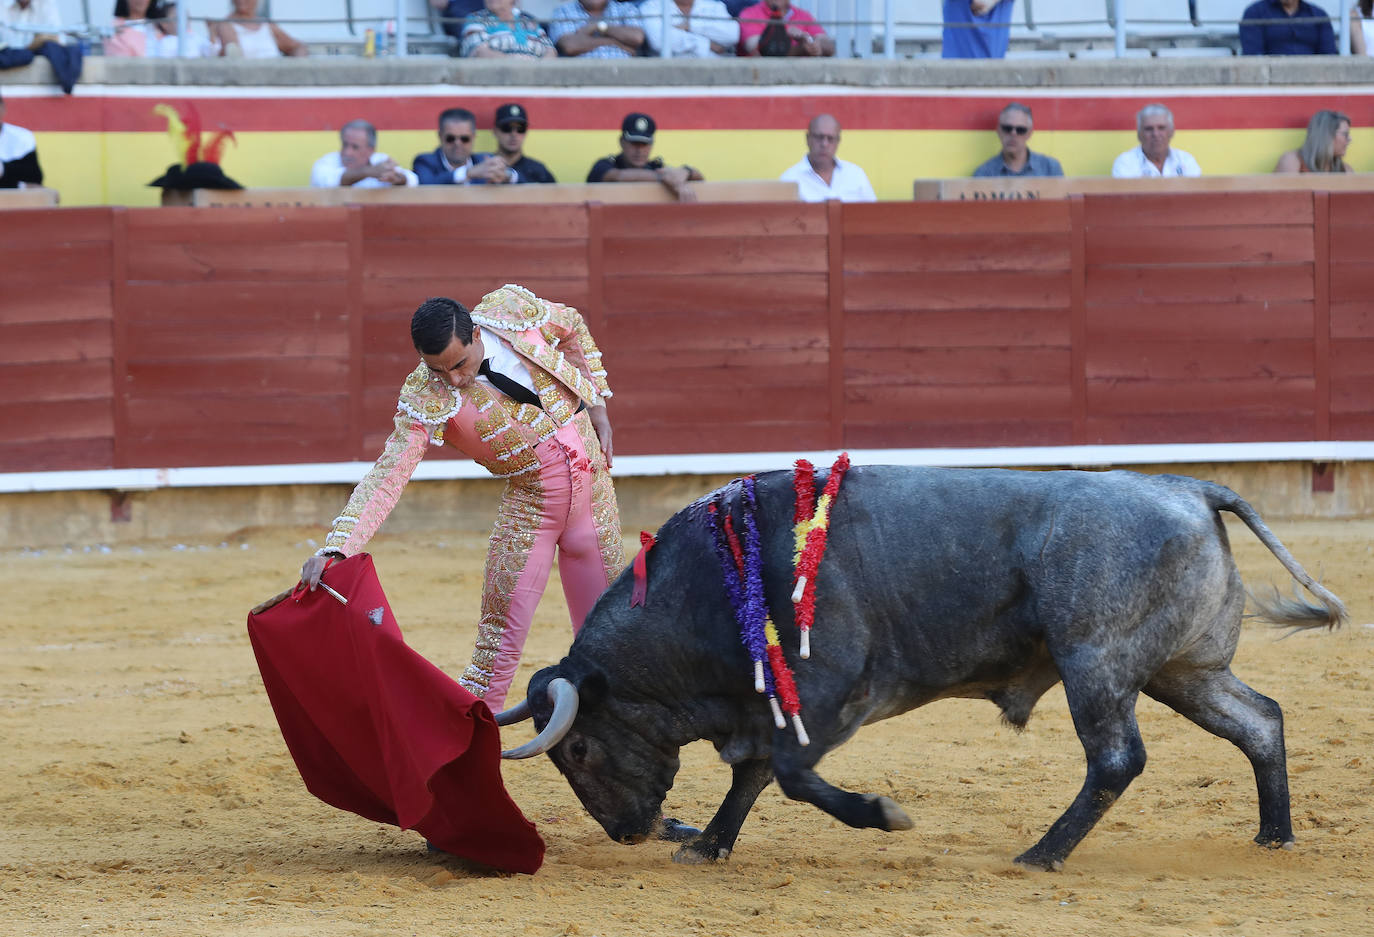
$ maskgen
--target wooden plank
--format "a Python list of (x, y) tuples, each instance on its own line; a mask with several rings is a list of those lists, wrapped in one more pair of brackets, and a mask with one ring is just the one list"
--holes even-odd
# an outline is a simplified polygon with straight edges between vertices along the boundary
[(274, 400), (259, 400), (247, 408), (232, 394), (213, 394), (186, 392), (178, 395), (159, 394), (131, 397), (128, 404), (130, 433), (136, 438), (150, 430), (161, 436), (174, 433), (178, 438), (202, 439), (222, 434), (236, 440), (239, 448), (251, 448), (261, 440), (280, 440), (298, 436), (304, 439), (347, 439), (347, 420), (323, 418), (331, 414), (347, 414), (347, 393), (326, 392), (332, 388), (318, 388), (315, 394), (281, 394)]
[(843, 380), (846, 386), (885, 385), (997, 384), (1004, 385), (1070, 383), (1071, 356), (1069, 348), (1029, 348), (1023, 347), (955, 348), (915, 348), (848, 350)]
[(97, 396), (82, 400), (48, 400), (13, 402), (7, 400), (0, 403), (0, 440), (11, 442), (110, 438), (114, 431), (114, 422), (110, 398)]
[(1315, 391), (1313, 436), (1317, 439), (1329, 439), (1331, 407), (1330, 364), (1331, 341), (1330, 298), (1330, 200), (1328, 192), (1314, 192), (1313, 196), (1314, 218), (1312, 236), (1314, 255), (1314, 303), (1313, 348)]
[(645, 385), (630, 393), (617, 392), (615, 399), (616, 419), (679, 422), (685, 418), (703, 421), (720, 420), (733, 423), (749, 423), (796, 419), (799, 413), (813, 413), (822, 421), (827, 417), (829, 389), (822, 374), (817, 381), (796, 380), (791, 384), (747, 388), (747, 408), (743, 402), (744, 389), (737, 384), (717, 385), (705, 382), (693, 387), (690, 396), (679, 386)]
[(112, 359), (109, 365), (113, 390), (111, 398), (113, 447), (112, 458), (115, 467), (124, 468), (133, 465), (128, 460), (127, 446), (129, 439), (127, 369), (131, 347), (128, 287), (128, 263), (131, 247), (128, 231), (128, 208), (114, 208), (112, 215), (111, 265)]
[(752, 273), (714, 273), (666, 278), (654, 275), (624, 274), (606, 277), (604, 283), (605, 312), (610, 322), (628, 316), (641, 316), (651, 298), (653, 312), (658, 315), (676, 315), (689, 317), (729, 310), (731, 315), (753, 316), (757, 312), (779, 309), (818, 315), (828, 315), (828, 270), (818, 270), (784, 277), (762, 277)]
[(1211, 379), (1312, 377), (1314, 373), (1314, 344), (1312, 338), (1238, 342), (1234, 341), (1189, 341), (1184, 334), (1167, 341), (1139, 341), (1115, 344), (1098, 344), (1089, 349), (1085, 365), (1089, 380), (1197, 381)]
[(242, 440), (222, 434), (186, 437), (158, 434), (133, 439), (128, 446), (130, 461), (137, 465), (167, 467), (262, 465), (346, 461), (350, 459), (347, 442), (342, 438), (311, 436), (298, 432), (286, 438), (256, 437), (252, 445), (246, 447)]
[[(1284, 302), (1255, 301), (1246, 303), (1148, 303), (1148, 314), (1142, 314), (1142, 307), (1135, 305), (1093, 305), (1088, 308), (1087, 337), (1090, 343), (1114, 344), (1185, 339), (1207, 342), (1229, 341), (1234, 342), (1285, 339), (1307, 339), (1312, 335), (1313, 305), (1310, 301)], [(1374, 321), (1370, 332), (1374, 335)]]
[(788, 274), (806, 274), (827, 269), (826, 237), (822, 235), (780, 239), (769, 239), (749, 236), (712, 238), (666, 237), (651, 240), (639, 239), (607, 238), (604, 247), (604, 259), (607, 276), (628, 275), (713, 275), (717, 273)]
[(904, 309), (850, 310), (847, 316), (847, 347), (851, 349), (872, 348), (896, 348), (1053, 346), (1066, 348), (1070, 345), (1069, 319), (1066, 309), (1023, 309), (1009, 308), (978, 310), (908, 310)]
[(1308, 262), (1314, 260), (1310, 225), (1227, 225), (1212, 227), (1104, 227), (1094, 230), (1087, 240), (1086, 262), (1092, 266), (1127, 264), (1138, 265), (1281, 263)]
[[(128, 208), (128, 232), (133, 242), (142, 245), (209, 244), (294, 245), (301, 242), (343, 241), (347, 207), (250, 207), (211, 214), (189, 207)], [(145, 253), (144, 248), (133, 248), (132, 255)]]
[(1374, 225), (1374, 192), (1348, 192), (1330, 201), (1330, 224), (1335, 227), (1357, 226), (1362, 227)]
[(604, 256), (605, 230), (605, 211), (602, 203), (593, 203), (586, 206), (587, 235), (585, 239), (586, 265), (586, 303), (579, 309), (593, 338), (603, 333), (606, 320), (606, 306), (604, 298), (606, 275)]
[(846, 410), (850, 423), (875, 423), (887, 420), (916, 421), (935, 420), (949, 422), (954, 414), (961, 420), (1068, 420), (1070, 416), (1071, 394), (1066, 382), (1053, 384), (980, 385), (974, 384), (880, 385), (846, 384)]
[(365, 459), (361, 446), (364, 429), (364, 412), (362, 408), (363, 375), (365, 347), (363, 341), (365, 320), (362, 296), (364, 257), (363, 213), (361, 206), (350, 206), (346, 218), (349, 256), (346, 312), (347, 316), (349, 353), (347, 383), (348, 400), (347, 435), (354, 458)]
[(111, 436), (60, 440), (46, 439), (39, 441), (7, 442), (0, 438), (0, 472), (33, 472), (101, 469), (113, 467), (113, 445)]
[(451, 298), (472, 309), (484, 296), (508, 282), (516, 282), (540, 296), (580, 308), (587, 304), (586, 272), (570, 277), (553, 277), (527, 271), (519, 279), (501, 279), (483, 272), (450, 273), (412, 278), (365, 278), (362, 282), (362, 306), (366, 322), (399, 320), (407, 336), (409, 319), (416, 308), (427, 298), (441, 296)]
[(387, 239), (426, 242), (436, 237), (448, 240), (480, 241), (496, 232), (506, 240), (521, 241), (556, 239), (585, 239), (588, 234), (586, 205), (581, 204), (549, 205), (470, 205), (457, 212), (448, 205), (362, 205), (364, 243), (370, 246), (375, 242)]
[(87, 320), (19, 323), (5, 326), (0, 331), (0, 364), (15, 364), (48, 363), (68, 365), (77, 364), (103, 366), (111, 359), (113, 352), (112, 326), (109, 318)]
[(127, 391), (131, 396), (151, 399), (161, 394), (190, 393), (207, 396), (240, 396), (246, 398), (270, 398), (298, 394), (317, 394), (323, 389), (341, 390), (348, 387), (346, 363), (337, 357), (297, 356), (274, 355), (269, 357), (204, 360), (132, 360), (127, 367)]
[(1368, 224), (1359, 226), (1330, 226), (1329, 251), (1330, 260), (1334, 263), (1367, 264), (1374, 263), (1374, 259), (1370, 255), (1369, 245), (1374, 236), (1374, 217)]
[(740, 423), (710, 419), (656, 424), (644, 421), (629, 422), (621, 416), (618, 396), (613, 404), (616, 423), (615, 446), (617, 455), (639, 455), (714, 452), (793, 451), (828, 448), (828, 423), (824, 421), (800, 419)]
[(965, 273), (929, 272), (915, 275), (899, 274), (865, 274), (846, 278), (846, 307), (849, 312), (886, 309), (930, 310), (943, 309), (979, 310), (1008, 308), (1027, 309), (1068, 309), (1071, 291), (1071, 278), (1068, 272), (1030, 272), (987, 271)]
[(1171, 194), (1163, 193), (1120, 195), (1088, 194), (1083, 196), (1085, 204), (1085, 223), (1090, 230), (1102, 227), (1127, 227), (1135, 229), (1150, 227), (1215, 227), (1220, 219), (1231, 225), (1311, 225), (1313, 216), (1311, 191), (1287, 191), (1283, 192), (1240, 192)]
[(1056, 201), (1023, 201), (1019, 202), (879, 202), (846, 206), (844, 237), (891, 235), (996, 234), (1012, 232), (1027, 236), (1068, 232), (1070, 224), (1067, 203)]
[(1337, 440), (1366, 440), (1374, 438), (1374, 412), (1366, 410), (1355, 413), (1333, 413), (1331, 419), (1331, 431), (1330, 438)]
[(32, 242), (4, 247), (4, 264), (0, 266), (0, 289), (8, 290), (10, 284), (44, 282), (65, 282), (108, 283), (111, 278), (111, 254), (109, 241), (75, 241), (63, 243), (44, 243), (36, 245)]
[(175, 329), (159, 328), (131, 328), (131, 361), (177, 359), (211, 362), (247, 357), (275, 358), (332, 357), (338, 360), (340, 369), (339, 381), (345, 380), (348, 351), (348, 337), (344, 318), (337, 313), (327, 320), (322, 318), (303, 321), (257, 321), (258, 327), (251, 327), (255, 320), (187, 319)]
[(604, 205), (604, 237), (617, 240), (640, 239), (652, 242), (664, 237), (728, 238), (749, 237), (822, 237), (828, 233), (826, 205), (795, 202), (753, 204), (744, 209), (740, 205), (704, 204), (632, 205)]
[(851, 449), (870, 448), (936, 448), (959, 447), (1044, 446), (1068, 446), (1073, 442), (1071, 421), (1067, 418), (1058, 420), (1042, 419), (978, 419), (906, 421), (894, 419), (884, 422), (869, 422), (851, 421), (846, 424), (843, 447)]
[(1330, 297), (1333, 302), (1369, 301), (1374, 292), (1374, 263), (1366, 261), (1361, 263), (1330, 263)]
[(1374, 338), (1374, 305), (1366, 299), (1361, 300), (1338, 302), (1333, 301), (1329, 304), (1331, 335), (1333, 339), (1351, 339)]
[(20, 323), (92, 320), (111, 317), (112, 311), (111, 287), (109, 281), (71, 282), (60, 280), (55, 281), (37, 278), (3, 286), (3, 300), (0, 304), (0, 327)]
[(1331, 396), (1331, 409), (1333, 420), (1337, 414), (1346, 415), (1368, 413), (1374, 418), (1374, 369), (1369, 369), (1360, 373), (1342, 374), (1333, 374)]
[[(572, 183), (525, 185), (444, 185), (373, 188), (344, 187), (326, 188), (251, 188), (243, 190), (196, 190), (193, 203), (196, 207), (291, 206), (360, 204), (365, 205), (445, 205), (451, 213), (459, 205), (464, 213), (479, 205), (498, 206), (577, 204), (594, 201), (609, 203), (678, 203), (675, 194), (658, 182), (634, 182), (630, 183)], [(773, 180), (728, 180), (695, 182), (688, 185), (697, 202), (713, 203), (797, 202), (797, 184)]]
[(143, 354), (142, 340), (148, 333), (223, 324), (270, 333), (277, 329), (297, 330), (313, 322), (331, 326), (346, 321), (344, 307), (347, 301), (347, 283), (342, 280), (336, 283), (225, 282), (207, 290), (203, 284), (187, 282), (140, 282), (125, 286), (127, 301), (123, 314), (130, 326), (141, 337), (134, 353)]
[(731, 311), (709, 310), (694, 319), (686, 316), (645, 314), (638, 316), (622, 315), (609, 318), (597, 342), (604, 352), (631, 353), (640, 348), (661, 347), (675, 349), (680, 353), (704, 353), (711, 356), (728, 350), (779, 347), (826, 347), (828, 342), (828, 319), (823, 310), (805, 312), (791, 309), (766, 309), (757, 311), (751, 318), (744, 318)]
[(112, 209), (107, 207), (26, 210), (5, 216), (6, 223), (0, 226), (0, 247), (4, 247), (8, 266), (9, 248), (35, 248), (41, 245), (57, 246), (82, 242), (94, 242), (108, 244), (112, 236)]
[(825, 345), (769, 346), (722, 348), (708, 358), (701, 355), (685, 355), (679, 348), (666, 345), (638, 347), (615, 355), (607, 366), (617, 388), (659, 383), (717, 381), (728, 381), (746, 385), (756, 383), (797, 383), (798, 374), (811, 375), (828, 367), (831, 358)]
[(1343, 198), (1374, 187), (1374, 179), (1355, 173), (1343, 175), (1327, 174), (1272, 174), (1120, 179), (1108, 177), (1013, 177), (917, 179), (912, 186), (915, 200), (959, 200), (973, 202), (1000, 202), (1064, 200), (1077, 195), (1147, 195), (1157, 193), (1198, 196), (1205, 193), (1260, 194), (1291, 191), (1307, 193), (1318, 191), (1341, 192)]
[[(1219, 380), (1204, 377), (1192, 380), (1144, 381), (1088, 380), (1089, 417), (1100, 418), (1152, 413), (1197, 414), (1232, 408), (1269, 408), (1305, 412), (1310, 420), (1315, 382), (1309, 375), (1278, 378), (1246, 378)], [(1311, 429), (1309, 423), (1296, 438), (1310, 438)]]
[(1070, 241), (1068, 235), (1049, 234), (1029, 239), (1019, 232), (991, 233), (862, 235), (847, 239), (844, 259), (845, 273), (888, 272), (1023, 270), (1060, 271), (1070, 268)]
[(828, 407), (829, 425), (827, 434), (828, 444), (832, 447), (842, 446), (845, 415), (845, 376), (848, 363), (845, 344), (845, 288), (844, 261), (847, 249), (844, 237), (843, 202), (830, 199), (827, 203), (828, 265), (828, 325), (827, 348), (829, 355), (827, 378), (829, 392)]
[(1310, 439), (1311, 410), (1295, 410), (1226, 408), (1178, 413), (1168, 412), (1106, 417), (1089, 416), (1087, 435), (1089, 442), (1097, 444), (1154, 444), (1301, 441)]
[(1312, 263), (1256, 265), (1175, 266), (1164, 268), (1118, 267), (1091, 267), (1087, 271), (1086, 294), (1088, 304), (1130, 303), (1148, 308), (1161, 303), (1188, 302), (1228, 303), (1235, 302), (1284, 302), (1312, 300), (1314, 287)]
[(1069, 201), (1072, 230), (1071, 285), (1069, 314), (1070, 354), (1068, 379), (1071, 396), (1071, 410), (1074, 442), (1081, 443), (1086, 437), (1087, 408), (1086, 387), (1087, 372), (1086, 361), (1088, 353), (1086, 283), (1087, 278), (1085, 206), (1082, 196), (1074, 195)]
[(111, 370), (107, 361), (91, 361), (79, 366), (54, 367), (51, 363), (26, 363), (0, 364), (0, 400), (9, 403), (48, 401), (108, 399), (112, 392)]
[(529, 273), (536, 272), (543, 277), (578, 278), (587, 276), (586, 242), (580, 239), (546, 239), (539, 242), (536, 250), (529, 242), (503, 239), (490, 239), (455, 241), (436, 238), (422, 243), (396, 240), (378, 240), (365, 242), (362, 274), (368, 278), (432, 278), (437, 270), (449, 276), (479, 277), (492, 284), (487, 291), (507, 282), (521, 282)]
[(155, 252), (131, 253), (129, 260), (129, 279), (139, 281), (167, 281), (212, 282), (239, 281), (259, 282), (308, 281), (337, 281), (346, 278), (348, 257), (346, 240), (294, 242), (288, 247), (255, 243), (213, 243), (197, 242), (161, 245)]

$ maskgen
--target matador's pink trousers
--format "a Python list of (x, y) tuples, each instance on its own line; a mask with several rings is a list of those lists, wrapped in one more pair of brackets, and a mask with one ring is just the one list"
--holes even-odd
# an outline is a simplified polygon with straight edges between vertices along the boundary
[(594, 603), (618, 573), (623, 562), (620, 522), (613, 487), (588, 416), (583, 412), (535, 448), (540, 458), (540, 470), (509, 479), (502, 497), (490, 541), (478, 634), (473, 658), (459, 682), (484, 700), (494, 713), (503, 709), (537, 606), (547, 584), (556, 553), (574, 634), (578, 632)]

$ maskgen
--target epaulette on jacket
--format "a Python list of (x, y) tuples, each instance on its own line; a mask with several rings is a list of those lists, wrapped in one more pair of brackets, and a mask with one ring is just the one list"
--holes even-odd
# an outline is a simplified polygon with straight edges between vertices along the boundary
[(432, 374), (426, 364), (422, 363), (405, 380), (398, 401), (398, 408), (426, 426), (441, 426), (457, 413), (463, 403), (456, 389)]

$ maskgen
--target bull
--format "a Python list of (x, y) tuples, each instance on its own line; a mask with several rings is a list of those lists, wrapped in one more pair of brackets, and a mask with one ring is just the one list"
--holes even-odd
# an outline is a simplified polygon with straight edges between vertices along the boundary
[(865, 726), (947, 697), (990, 699), (1012, 727), (1024, 728), (1040, 696), (1060, 682), (1087, 759), (1085, 783), (1066, 811), (1016, 862), (1055, 870), (1143, 770), (1147, 758), (1133, 711), (1142, 692), (1238, 747), (1254, 766), (1259, 808), (1258, 844), (1284, 848), (1293, 842), (1281, 708), (1231, 674), (1246, 597), (1219, 511), (1235, 514), (1319, 604), (1302, 597), (1251, 598), (1263, 618), (1295, 628), (1336, 627), (1347, 617), (1342, 600), (1311, 578), (1250, 505), (1226, 487), (1188, 477), (1124, 472), (1037, 472), (872, 466), (852, 468), (831, 511), (828, 552), (820, 569), (810, 660), (796, 660), (797, 630), (792, 618), (793, 490), (790, 472), (763, 473), (755, 479), (764, 596), (793, 663), (811, 744), (776, 724), (753, 685), (704, 513), (711, 497), (726, 510), (740, 510), (738, 480), (668, 519), (647, 559), (648, 602), (631, 608), (632, 572), (624, 573), (598, 601), (564, 659), (532, 677), (526, 699), (499, 718), (504, 725), (531, 716), (540, 734), (505, 756), (522, 759), (547, 752), (584, 806), (613, 840), (634, 844), (662, 831), (661, 806), (678, 770), (681, 745), (708, 738), (732, 770), (732, 784), (709, 825), (675, 852), (676, 861), (703, 862), (727, 858), (758, 794), (775, 778), (786, 797), (810, 803), (852, 827), (899, 831), (913, 824), (893, 799), (835, 788), (815, 771), (823, 756)]

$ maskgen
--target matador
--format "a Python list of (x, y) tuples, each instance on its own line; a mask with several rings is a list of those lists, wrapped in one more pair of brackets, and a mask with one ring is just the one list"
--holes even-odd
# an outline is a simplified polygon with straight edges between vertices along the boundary
[(422, 361), (401, 386), (393, 430), (379, 458), (357, 487), (325, 538), (325, 546), (305, 563), (301, 578), (313, 588), (329, 556), (347, 557), (361, 551), (386, 519), (429, 445), (451, 445), (506, 482), (490, 539), (475, 649), (459, 682), (498, 712), (503, 705), (556, 554), (574, 632), (623, 565), (622, 532), (609, 468), (612, 460), (611, 428), (605, 405), (611, 395), (600, 353), (577, 309), (540, 298), (521, 286), (507, 285), (485, 296), (471, 311), (450, 299), (427, 299), (412, 318), (412, 339)]

